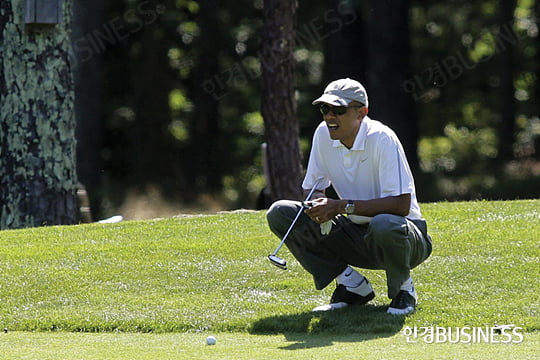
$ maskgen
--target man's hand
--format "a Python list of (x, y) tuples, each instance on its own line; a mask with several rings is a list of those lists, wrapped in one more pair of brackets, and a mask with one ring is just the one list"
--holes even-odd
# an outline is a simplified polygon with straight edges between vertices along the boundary
[[(324, 189), (322, 190), (315, 190), (314, 192), (308, 200), (322, 198), (326, 197), (325, 191)], [(304, 188), (304, 197), (308, 195), (309, 194), (309, 190), (305, 190)]]
[(314, 221), (320, 224), (330, 220), (334, 217), (342, 212), (342, 206), (343, 200), (339, 200), (324, 198), (318, 198), (308, 202), (309, 207), (305, 209), (305, 213)]
[[(401, 216), (407, 216), (409, 212), (411, 198), (411, 194), (403, 194), (398, 196), (393, 196), (368, 200), (354, 200), (356, 207), (354, 215), (372, 217), (382, 213), (393, 214)], [(312, 220), (320, 224), (332, 219), (336, 215), (344, 213), (347, 200), (339, 200), (323, 198), (318, 198), (309, 202), (312, 206), (304, 212), (313, 219)]]

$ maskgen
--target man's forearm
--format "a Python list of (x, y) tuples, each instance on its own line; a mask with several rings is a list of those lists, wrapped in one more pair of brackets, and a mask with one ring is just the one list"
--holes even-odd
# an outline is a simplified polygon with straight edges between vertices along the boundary
[[(405, 194), (398, 196), (392, 196), (384, 198), (380, 198), (371, 200), (355, 200), (355, 215), (368, 216), (372, 217), (373, 216), (384, 213), (393, 214), (403, 216), (408, 215), (410, 208), (410, 194)], [(342, 207), (345, 209), (346, 200), (342, 200)]]

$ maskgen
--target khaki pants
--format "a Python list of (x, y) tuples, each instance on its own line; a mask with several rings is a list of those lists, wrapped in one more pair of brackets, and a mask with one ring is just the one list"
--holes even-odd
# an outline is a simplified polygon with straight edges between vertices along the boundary
[[(401, 216), (386, 214), (375, 215), (370, 223), (361, 225), (353, 223), (346, 216), (338, 215), (333, 220), (332, 231), (327, 235), (321, 235), (320, 225), (314, 222), (303, 212), (285, 242), (290, 251), (304, 268), (313, 276), (316, 288), (321, 290), (331, 283), (349, 265), (366, 269), (385, 270), (387, 279), (388, 297), (393, 298), (398, 294), (401, 284), (409, 278), (411, 270), (428, 258), (432, 250), (431, 239), (427, 233), (425, 220), (411, 220)], [(267, 212), (267, 218), (271, 231), (281, 239), (289, 228), (301, 205), (298, 201), (281, 200), (274, 203)]]

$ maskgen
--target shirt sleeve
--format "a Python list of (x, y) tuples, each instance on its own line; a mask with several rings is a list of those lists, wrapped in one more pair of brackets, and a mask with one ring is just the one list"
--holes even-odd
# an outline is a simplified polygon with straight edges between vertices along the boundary
[(414, 190), (414, 182), (408, 162), (402, 146), (395, 133), (382, 138), (380, 143), (379, 168), (379, 177), (381, 197), (397, 196), (405, 194), (411, 194)]
[(321, 125), (316, 130), (313, 137), (307, 168), (306, 174), (302, 184), (302, 188), (311, 190), (315, 184), (318, 190), (324, 190), (330, 186), (329, 174), (327, 168), (324, 163), (323, 158), (321, 155), (321, 136), (324, 136), (321, 130)]

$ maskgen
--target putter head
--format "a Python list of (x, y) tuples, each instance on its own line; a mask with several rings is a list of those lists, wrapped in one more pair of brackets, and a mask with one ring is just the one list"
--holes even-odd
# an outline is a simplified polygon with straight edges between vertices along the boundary
[(285, 270), (287, 269), (287, 264), (285, 260), (278, 257), (278, 256), (271, 254), (267, 256), (269, 257), (268, 258), (272, 264), (273, 264), (279, 268)]

